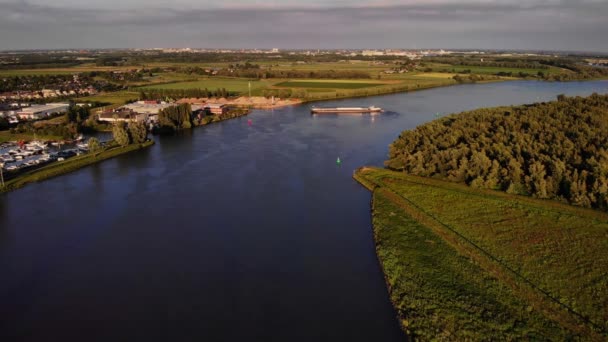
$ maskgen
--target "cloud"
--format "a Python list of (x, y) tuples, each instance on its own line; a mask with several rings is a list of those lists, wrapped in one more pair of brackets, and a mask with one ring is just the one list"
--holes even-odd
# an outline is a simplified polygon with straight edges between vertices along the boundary
[[(32, 2), (0, 1), (0, 40), (6, 43), (4, 48), (47, 48), (51, 45), (59, 47), (143, 47), (180, 45), (195, 47), (264, 47), (303, 48), (427, 47), (437, 47), (594, 50), (606, 50), (608, 41), (602, 33), (608, 29), (604, 14), (608, 12), (608, 1), (553, 1), (549, 0), (511, 1), (494, 0), (458, 2), (451, 0), (410, 1), (311, 1), (304, 7), (294, 1), (280, 2), (232, 1), (230, 7), (206, 7), (198, 1), (178, 0), (169, 8), (154, 0), (146, 2), (131, 0), (123, 0), (121, 6), (113, 6), (111, 1), (102, 7), (69, 6), (71, 0), (56, 1), (53, 6)], [(45, 40), (38, 38), (32, 32), (44, 32)]]

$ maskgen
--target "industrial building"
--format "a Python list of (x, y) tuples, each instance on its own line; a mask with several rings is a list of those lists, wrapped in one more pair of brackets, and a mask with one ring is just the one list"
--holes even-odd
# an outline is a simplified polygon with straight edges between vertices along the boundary
[(131, 111), (140, 115), (136, 118), (141, 121), (154, 122), (158, 121), (158, 115), (159, 111), (177, 105), (174, 103), (170, 103), (162, 101), (159, 102), (155, 101), (137, 101), (120, 107), (120, 110), (126, 110)]
[(66, 103), (51, 103), (43, 105), (32, 105), (29, 107), (19, 109), (14, 112), (20, 119), (25, 120), (36, 120), (52, 115), (52, 114), (65, 113), (69, 110), (70, 105)]
[(149, 114), (143, 113), (137, 113), (131, 110), (118, 110), (116, 111), (110, 111), (104, 112), (98, 115), (98, 121), (107, 122), (122, 122), (141, 121), (146, 122), (149, 118), (148, 119)]

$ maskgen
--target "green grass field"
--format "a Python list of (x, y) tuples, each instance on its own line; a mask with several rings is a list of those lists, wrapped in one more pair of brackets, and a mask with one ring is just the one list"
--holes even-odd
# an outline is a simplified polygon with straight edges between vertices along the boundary
[(203, 79), (196, 81), (182, 82), (146, 86), (141, 88), (156, 89), (202, 89), (215, 90), (219, 88), (224, 88), (229, 91), (234, 92), (245, 93), (248, 91), (250, 82), (252, 91), (267, 87), (268, 86), (273, 84), (273, 81), (259, 80), (252, 80), (236, 78), (209, 78), (207, 79)]
[(309, 71), (333, 70), (340, 71), (354, 71), (365, 72), (374, 77), (390, 67), (390, 64), (384, 65), (375, 65), (365, 61), (352, 61), (348, 62), (322, 62), (306, 64), (302, 64), (285, 62), (280, 62), (272, 64), (272, 70), (286, 71), (290, 70)]
[(330, 80), (292, 80), (290, 81), (282, 82), (274, 85), (277, 87), (294, 88), (305, 88), (338, 89), (357, 89), (373, 87), (384, 85), (387, 83), (374, 82), (370, 82), (355, 80), (340, 81)]
[(366, 169), (355, 175), (369, 188), (374, 188), (374, 228), (378, 253), (388, 281), (393, 302), (412, 334), (427, 337), (450, 336), (450, 340), (473, 339), (538, 339), (561, 340), (578, 336), (585, 340), (606, 338), (608, 329), (608, 229), (608, 217), (605, 213), (573, 207), (556, 202), (539, 200), (486, 190), (476, 190), (466, 186), (379, 169)]
[(50, 75), (71, 74), (75, 74), (83, 72), (98, 71), (105, 71), (124, 70), (137, 69), (139, 66), (118, 66), (114, 67), (108, 66), (98, 66), (91, 63), (76, 66), (68, 67), (63, 67), (32, 69), (4, 69), (0, 70), (0, 76), (12, 76), (35, 75)]
[(109, 103), (113, 105), (121, 105), (125, 103), (130, 100), (135, 100), (139, 98), (139, 93), (135, 92), (125, 91), (119, 91), (117, 92), (107, 93), (90, 96), (77, 98), (73, 100), (76, 102), (82, 101), (95, 102), (104, 102)]
[(432, 71), (440, 71), (447, 70), (448, 72), (452, 72), (452, 70), (457, 73), (462, 71), (469, 70), (473, 73), (478, 74), (496, 74), (500, 72), (511, 73), (516, 77), (519, 72), (526, 73), (531, 75), (535, 75), (539, 72), (543, 72), (545, 74), (558, 74), (566, 71), (553, 67), (546, 69), (521, 68), (499, 67), (471, 66), (451, 65), (447, 65), (435, 66)]
[(63, 140), (63, 137), (57, 136), (48, 135), (48, 136), (44, 135), (24, 134), (12, 134), (8, 131), (0, 131), (0, 143), (11, 141), (17, 141), (24, 140), (22, 141), (41, 140), (45, 141), (50, 140)]

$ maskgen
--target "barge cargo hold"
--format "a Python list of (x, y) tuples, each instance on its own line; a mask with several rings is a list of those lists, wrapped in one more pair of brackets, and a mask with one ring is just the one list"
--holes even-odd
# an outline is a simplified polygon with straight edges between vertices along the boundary
[(335, 107), (331, 108), (313, 107), (311, 109), (311, 114), (325, 114), (325, 113), (329, 114), (350, 113), (379, 113), (383, 111), (380, 107), (371, 106), (369, 107)]

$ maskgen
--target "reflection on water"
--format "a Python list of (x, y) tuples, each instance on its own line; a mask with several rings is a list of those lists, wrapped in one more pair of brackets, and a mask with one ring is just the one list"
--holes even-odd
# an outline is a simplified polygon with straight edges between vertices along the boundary
[(309, 106), (297, 106), (270, 111), (254, 111), (251, 115), (199, 128), (169, 137), (155, 137), (157, 143), (149, 149), (116, 158), (0, 196), (0, 283), (0, 331), (12, 337), (28, 332), (26, 340), (286, 340), (317, 341), (322, 340), (403, 341), (375, 255), (369, 208), (370, 194), (352, 180), (352, 170), (362, 165), (382, 165), (388, 146), (402, 130), (432, 120), (436, 113), (450, 113), (480, 107), (549, 100), (561, 93), (578, 95), (608, 91), (608, 82), (568, 83), (511, 82), (498, 84), (466, 85), (402, 94), (334, 101), (323, 104), (329, 106), (367, 106), (372, 102), (387, 110), (383, 115), (338, 116), (332, 115), (310, 116)]
[[(8, 236), (9, 232), (9, 227), (5, 225), (0, 225), (0, 251), (5, 243), (7, 243)], [(1, 197), (2, 197), (0, 194), (0, 217), (4, 217), (9, 214), (7, 214), (7, 210), (5, 202)], [(1, 251), (0, 254), (1, 256)]]

